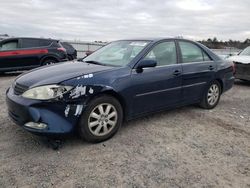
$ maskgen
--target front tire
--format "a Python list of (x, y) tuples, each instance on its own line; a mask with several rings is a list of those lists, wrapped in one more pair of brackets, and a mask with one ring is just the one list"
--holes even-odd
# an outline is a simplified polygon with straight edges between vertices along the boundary
[(221, 91), (221, 86), (219, 82), (215, 80), (211, 83), (210, 84), (206, 90), (203, 96), (203, 98), (200, 104), (201, 107), (207, 109), (212, 109), (216, 106), (217, 106), (218, 103), (220, 99)]
[(118, 100), (111, 96), (107, 95), (102, 95), (95, 98), (91, 101), (90, 102), (82, 115), (80, 119), (79, 126), (79, 133), (82, 138), (87, 141), (90, 142), (96, 143), (104, 141), (110, 138), (115, 135), (115, 134), (119, 129), (122, 123), (123, 119), (123, 111), (121, 106)]

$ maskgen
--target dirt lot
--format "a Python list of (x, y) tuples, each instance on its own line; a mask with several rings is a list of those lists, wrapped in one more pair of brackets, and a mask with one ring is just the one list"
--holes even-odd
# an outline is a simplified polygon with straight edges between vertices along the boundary
[(50, 148), (38, 137), (32, 135), (12, 123), (7, 115), (5, 100), (5, 91), (16, 75), (12, 76), (1, 76), (0, 82), (0, 187), (96, 187), (250, 187), (250, 85), (242, 82), (237, 82), (233, 89), (222, 96), (220, 104), (213, 110), (204, 110), (194, 106), (186, 107), (150, 116), (126, 123), (117, 135), (112, 139), (100, 144), (88, 144), (76, 137), (68, 138), (60, 150), (55, 151)]

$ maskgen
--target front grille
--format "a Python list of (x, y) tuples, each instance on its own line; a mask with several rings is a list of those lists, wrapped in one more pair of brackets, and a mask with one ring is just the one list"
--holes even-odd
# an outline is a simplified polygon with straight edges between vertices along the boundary
[(24, 92), (28, 90), (28, 87), (20, 84), (19, 83), (15, 83), (14, 86), (14, 94), (16, 95), (20, 95), (24, 93)]

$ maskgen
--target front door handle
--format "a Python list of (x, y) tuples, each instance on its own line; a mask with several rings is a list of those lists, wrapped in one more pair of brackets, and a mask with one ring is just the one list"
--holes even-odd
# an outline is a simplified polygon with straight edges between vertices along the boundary
[(214, 66), (210, 65), (208, 69), (210, 70), (214, 70)]
[(179, 70), (175, 70), (173, 73), (174, 76), (177, 76), (181, 74), (181, 71)]

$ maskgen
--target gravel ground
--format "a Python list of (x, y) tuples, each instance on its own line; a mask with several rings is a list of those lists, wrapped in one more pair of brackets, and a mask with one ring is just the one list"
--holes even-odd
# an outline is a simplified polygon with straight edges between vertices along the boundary
[(12, 123), (7, 115), (5, 100), (5, 91), (17, 75), (10, 75), (0, 77), (0, 183), (0, 187), (58, 187), (62, 188), (75, 187), (250, 187), (250, 84), (237, 81), (233, 89), (223, 95), (218, 106), (212, 110), (204, 110), (194, 106), (185, 107), (149, 116), (125, 123), (117, 135), (110, 140), (99, 144), (89, 144), (76, 137), (71, 137), (65, 140), (62, 148), (57, 151), (51, 149), (38, 137), (32, 135)]

